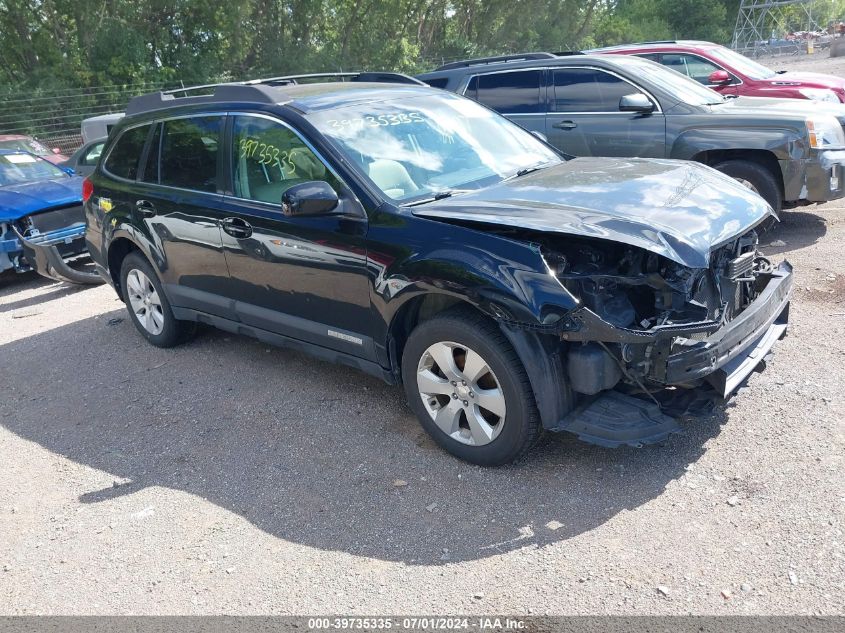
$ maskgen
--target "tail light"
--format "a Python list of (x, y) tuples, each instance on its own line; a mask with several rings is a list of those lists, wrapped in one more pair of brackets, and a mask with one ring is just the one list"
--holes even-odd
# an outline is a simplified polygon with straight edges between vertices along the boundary
[(84, 178), (82, 185), (82, 198), (83, 202), (87, 202), (91, 197), (93, 195), (94, 189), (93, 185), (89, 178)]

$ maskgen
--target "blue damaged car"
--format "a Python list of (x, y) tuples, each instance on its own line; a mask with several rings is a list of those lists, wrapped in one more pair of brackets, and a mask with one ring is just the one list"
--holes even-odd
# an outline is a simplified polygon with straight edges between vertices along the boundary
[(98, 276), (76, 268), (76, 261), (88, 256), (84, 238), (85, 224), (82, 206), (82, 190), (84, 178), (75, 175), (71, 169), (58, 167), (39, 157), (24, 151), (0, 149), (0, 272), (11, 269), (21, 272), (33, 270), (53, 279), (75, 283), (99, 283)]

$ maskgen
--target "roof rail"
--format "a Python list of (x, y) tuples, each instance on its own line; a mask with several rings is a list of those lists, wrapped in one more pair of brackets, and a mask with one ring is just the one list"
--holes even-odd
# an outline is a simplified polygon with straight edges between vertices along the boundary
[[(142, 95), (131, 99), (126, 109), (126, 115), (130, 115), (180, 105), (187, 105), (225, 101), (241, 101), (274, 104), (279, 102), (283, 97), (272, 88), (297, 84), (299, 80), (337, 78), (341, 81), (389, 83), (398, 83), (427, 86), (424, 82), (400, 73), (375, 71), (377, 72), (318, 73), (293, 75), (256, 79), (243, 81), (208, 84), (179, 88)], [(197, 91), (205, 94), (194, 95)]]
[(271, 85), (278, 84), (285, 85), (296, 84), (300, 80), (337, 78), (341, 81), (389, 83), (401, 83), (417, 85), (428, 85), (421, 81), (402, 73), (383, 71), (362, 71), (358, 72), (336, 72), (289, 75), (244, 81), (244, 85), (264, 84)]
[(480, 58), (466, 60), (444, 64), (434, 70), (439, 71), (469, 67), (471, 66), (513, 61), (524, 61), (538, 59), (548, 59), (555, 58), (556, 55), (546, 52), (533, 52), (529, 53), (514, 54)]
[[(233, 83), (225, 83), (192, 87), (163, 92), (161, 91), (139, 96), (130, 100), (126, 108), (126, 115), (132, 115), (180, 105), (190, 105), (206, 103), (214, 103), (222, 101), (240, 101), (273, 104), (280, 102), (280, 96), (271, 86), (249, 85)], [(176, 97), (175, 94), (193, 92), (197, 90), (207, 90), (214, 87), (214, 92), (195, 96)]]
[(554, 53), (554, 56), (559, 57), (578, 55), (582, 55), (586, 54), (582, 51), (578, 50), (579, 51), (559, 51)]

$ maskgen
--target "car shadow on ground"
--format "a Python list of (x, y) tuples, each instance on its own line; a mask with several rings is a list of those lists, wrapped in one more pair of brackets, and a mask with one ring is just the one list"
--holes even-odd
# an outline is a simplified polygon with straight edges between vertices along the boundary
[(33, 307), (54, 300), (69, 296), (96, 286), (84, 284), (74, 284), (57, 281), (40, 275), (36, 272), (18, 273), (10, 270), (0, 273), (0, 292), (5, 295), (34, 290), (39, 294), (21, 299), (0, 303), (0, 314)]
[(700, 457), (731, 414), (724, 408), (686, 424), (684, 433), (670, 438), (665, 445), (611, 450), (587, 445), (570, 436), (549, 436), (519, 464), (494, 470), (470, 466), (443, 453), (423, 432), (405, 404), (402, 390), (350, 369), (313, 360), (306, 356), (215, 331), (203, 331), (195, 341), (174, 350), (160, 350), (143, 342), (119, 309), (0, 346), (0, 355), (16, 362), (0, 364), (0, 381), (6, 388), (0, 407), (0, 424), (14, 433), (68, 459), (108, 473), (119, 483), (83, 492), (77, 500), (87, 504), (111, 503), (154, 485), (194, 494), (242, 517), (274, 537), (316, 548), (417, 565), (480, 559), (519, 548), (565, 541), (603, 525), (620, 512), (633, 510), (663, 494), (664, 488)]
[(815, 213), (793, 209), (783, 211), (779, 214), (780, 222), (761, 236), (760, 241), (763, 252), (768, 256), (782, 255), (815, 244), (827, 233), (826, 219)]

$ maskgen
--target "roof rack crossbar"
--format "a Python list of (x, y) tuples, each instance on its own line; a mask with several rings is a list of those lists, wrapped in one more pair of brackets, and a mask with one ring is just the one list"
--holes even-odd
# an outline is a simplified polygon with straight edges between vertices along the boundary
[(336, 78), (342, 81), (348, 79), (352, 81), (369, 82), (403, 83), (418, 85), (427, 85), (420, 81), (403, 73), (384, 71), (360, 71), (356, 72), (334, 72), (288, 75), (250, 80), (242, 83), (247, 85), (260, 84), (296, 84), (299, 80), (312, 79), (321, 79)]
[(470, 66), (512, 61), (525, 61), (537, 59), (549, 59), (557, 57), (553, 54), (548, 52), (530, 52), (526, 53), (504, 55), (464, 60), (445, 64), (437, 68), (436, 71), (448, 70), (452, 69), (470, 67)]

